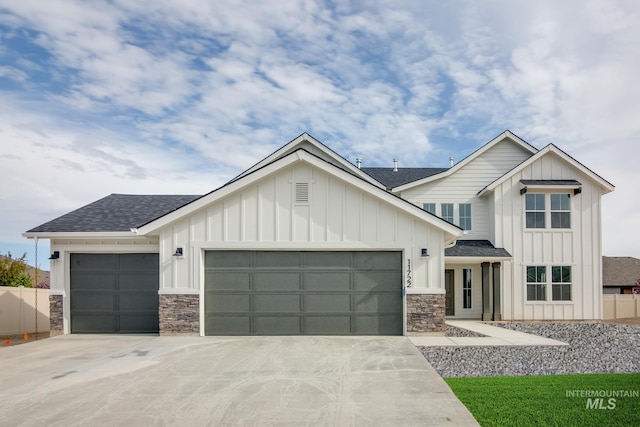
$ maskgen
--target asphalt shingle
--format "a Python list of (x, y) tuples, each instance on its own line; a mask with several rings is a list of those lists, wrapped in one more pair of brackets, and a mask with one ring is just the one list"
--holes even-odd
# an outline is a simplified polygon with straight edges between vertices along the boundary
[(175, 210), (182, 206), (202, 196), (192, 195), (136, 195), (112, 194), (97, 201), (66, 214), (32, 229), (27, 232), (115, 232), (128, 231), (132, 228), (137, 227)]
[(458, 240), (455, 246), (445, 249), (445, 256), (450, 257), (480, 257), (484, 258), (501, 257), (512, 257), (504, 248), (497, 248), (492, 245), (490, 241), (486, 240)]
[(447, 171), (449, 168), (399, 168), (395, 172), (393, 168), (364, 167), (360, 169), (378, 181), (386, 186), (387, 190), (412, 182), (441, 173)]

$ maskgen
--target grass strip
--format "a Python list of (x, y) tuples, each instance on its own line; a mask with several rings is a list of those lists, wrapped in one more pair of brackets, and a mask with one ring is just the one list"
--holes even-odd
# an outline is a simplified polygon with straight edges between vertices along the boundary
[(472, 413), (478, 422), (483, 426), (640, 426), (640, 374), (580, 374), (574, 375), (500, 377), (449, 378), (445, 379), (455, 394)]

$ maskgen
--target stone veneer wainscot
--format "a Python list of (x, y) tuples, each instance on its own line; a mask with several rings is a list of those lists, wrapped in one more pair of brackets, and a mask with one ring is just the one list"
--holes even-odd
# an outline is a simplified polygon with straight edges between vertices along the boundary
[(406, 296), (407, 316), (407, 333), (433, 332), (445, 332), (445, 294), (409, 294)]
[(53, 335), (61, 334), (63, 331), (63, 295), (50, 295), (49, 300), (50, 308), (49, 306), (50, 328), (50, 334)]
[(168, 334), (188, 334), (190, 335), (199, 334), (200, 327), (199, 302), (199, 295), (187, 294), (161, 294), (159, 297), (159, 331), (161, 335)]

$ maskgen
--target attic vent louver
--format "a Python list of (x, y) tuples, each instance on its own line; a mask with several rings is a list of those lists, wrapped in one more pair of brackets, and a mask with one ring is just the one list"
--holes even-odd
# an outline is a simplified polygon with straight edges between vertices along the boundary
[(305, 183), (295, 183), (295, 202), (298, 203), (309, 203), (309, 183), (303, 182)]

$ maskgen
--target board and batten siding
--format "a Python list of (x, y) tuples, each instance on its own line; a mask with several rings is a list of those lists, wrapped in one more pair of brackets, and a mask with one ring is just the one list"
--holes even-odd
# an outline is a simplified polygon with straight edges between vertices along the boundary
[(440, 203), (453, 203), (455, 223), (459, 225), (459, 203), (470, 203), (472, 207), (472, 229), (461, 239), (488, 239), (490, 226), (489, 206), (486, 198), (478, 198), (477, 194), (486, 186), (531, 156), (532, 154), (508, 139), (501, 141), (450, 175), (440, 179), (420, 185), (402, 192), (399, 196), (421, 207), (426, 203), (436, 203), (436, 214), (440, 216)]
[[(223, 198), (160, 230), (161, 293), (198, 293), (202, 279), (202, 258), (205, 250), (323, 250), (331, 251), (366, 250), (396, 250), (404, 252), (403, 271), (407, 270), (407, 261), (411, 262), (411, 281), (414, 288), (443, 288), (444, 248), (444, 232), (411, 214), (322, 170), (305, 163), (299, 163), (278, 171)], [(309, 199), (307, 203), (294, 200), (296, 183), (309, 183)], [(184, 257), (172, 257), (177, 247), (183, 247)], [(430, 257), (420, 257), (420, 248), (428, 248)]]
[[(513, 263), (504, 263), (503, 318), (515, 320), (548, 320), (601, 319), (601, 188), (590, 178), (555, 154), (549, 153), (496, 187), (493, 193), (486, 198), (493, 202), (495, 223), (494, 234), (489, 237), (497, 247), (504, 247), (513, 257)], [(561, 193), (565, 192), (571, 194), (571, 229), (525, 229), (525, 196), (520, 194), (521, 179), (569, 180), (574, 179), (582, 183), (582, 193), (574, 195), (572, 190), (529, 190), (529, 192)], [(551, 266), (572, 266), (572, 301), (550, 301), (551, 288), (546, 289), (550, 300), (530, 302), (526, 300), (526, 266), (547, 266), (549, 276)]]

